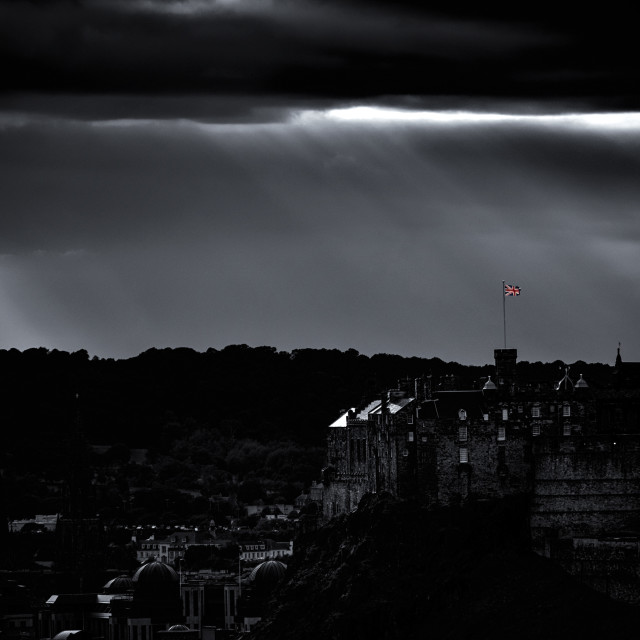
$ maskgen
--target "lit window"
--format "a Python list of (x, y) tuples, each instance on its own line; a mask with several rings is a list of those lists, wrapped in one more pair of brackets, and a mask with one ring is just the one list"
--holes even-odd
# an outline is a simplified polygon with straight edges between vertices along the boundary
[(467, 414), (466, 410), (462, 409), (460, 409), (458, 413), (459, 420), (463, 421), (467, 419)]
[(538, 424), (534, 424), (532, 430), (532, 435), (535, 436), (539, 436), (541, 433), (541, 426)]
[(503, 421), (507, 421), (509, 418), (508, 411), (509, 410), (505, 408), (503, 409), (502, 410), (502, 419)]
[(569, 417), (571, 414), (571, 410), (570, 405), (566, 404), (568, 405), (563, 405), (563, 417)]
[(535, 407), (532, 408), (532, 412), (531, 414), (533, 418), (539, 418), (540, 416), (540, 407), (535, 406)]
[(467, 441), (468, 437), (468, 427), (466, 426), (460, 426), (458, 431), (458, 437), (459, 441)]
[(461, 464), (465, 464), (469, 462), (468, 448), (466, 447), (461, 447), (459, 450), (459, 461)]
[(506, 439), (506, 431), (505, 427), (498, 427), (498, 441), (505, 441)]
[(563, 427), (563, 435), (568, 436), (570, 436), (572, 432), (572, 429), (571, 424), (565, 424)]

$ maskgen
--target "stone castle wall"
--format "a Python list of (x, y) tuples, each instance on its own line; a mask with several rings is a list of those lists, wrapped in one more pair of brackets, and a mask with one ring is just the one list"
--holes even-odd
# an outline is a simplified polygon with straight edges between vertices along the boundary
[(535, 550), (547, 556), (554, 555), (553, 545), (555, 540), (586, 536), (602, 536), (608, 533), (640, 529), (640, 438), (636, 436), (618, 436), (615, 441), (606, 439), (577, 437), (562, 441), (546, 440), (540, 443), (534, 455), (534, 478), (531, 508), (531, 530)]
[[(415, 499), (428, 506), (457, 505), (471, 500), (499, 498), (525, 493), (530, 499), (530, 527), (534, 551), (553, 559), (584, 582), (619, 599), (640, 603), (640, 394), (612, 389), (597, 397), (584, 384), (573, 386), (566, 375), (558, 386), (518, 389), (508, 384), (482, 392), (445, 389), (419, 399), (405, 395), (407, 402), (400, 404), (398, 392), (390, 393), (382, 411), (369, 413), (369, 420), (346, 420), (341, 427), (332, 429), (329, 437), (330, 479), (325, 484), (324, 517), (353, 510), (365, 493), (387, 491), (399, 497)], [(504, 378), (511, 372), (503, 367)]]

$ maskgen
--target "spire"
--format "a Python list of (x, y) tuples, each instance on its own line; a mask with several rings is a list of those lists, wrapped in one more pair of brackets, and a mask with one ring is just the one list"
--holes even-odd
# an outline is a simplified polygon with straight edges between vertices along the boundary
[(618, 343), (617, 354), (615, 364), (615, 368), (619, 368), (622, 363), (621, 355), (620, 352), (621, 344), (620, 342)]

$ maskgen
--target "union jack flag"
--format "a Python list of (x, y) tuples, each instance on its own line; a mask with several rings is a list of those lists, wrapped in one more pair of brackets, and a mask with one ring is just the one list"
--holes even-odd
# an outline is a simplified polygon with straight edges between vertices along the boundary
[(504, 287), (504, 292), (505, 296), (516, 296), (520, 295), (521, 291), (519, 286), (513, 285), (509, 285), (505, 284)]

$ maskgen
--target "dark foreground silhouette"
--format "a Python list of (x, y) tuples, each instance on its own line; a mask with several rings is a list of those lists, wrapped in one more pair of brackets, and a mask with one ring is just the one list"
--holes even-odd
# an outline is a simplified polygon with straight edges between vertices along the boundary
[(485, 502), (458, 509), (426, 510), (387, 495), (375, 497), (366, 495), (355, 513), (332, 520), (328, 525), (304, 537), (272, 604), (271, 617), (263, 621), (255, 636), (261, 640), (298, 638), (332, 640), (432, 638), (440, 639), (511, 639), (636, 638), (639, 609), (613, 601), (583, 586), (547, 560), (530, 552), (525, 507), (523, 500)]

